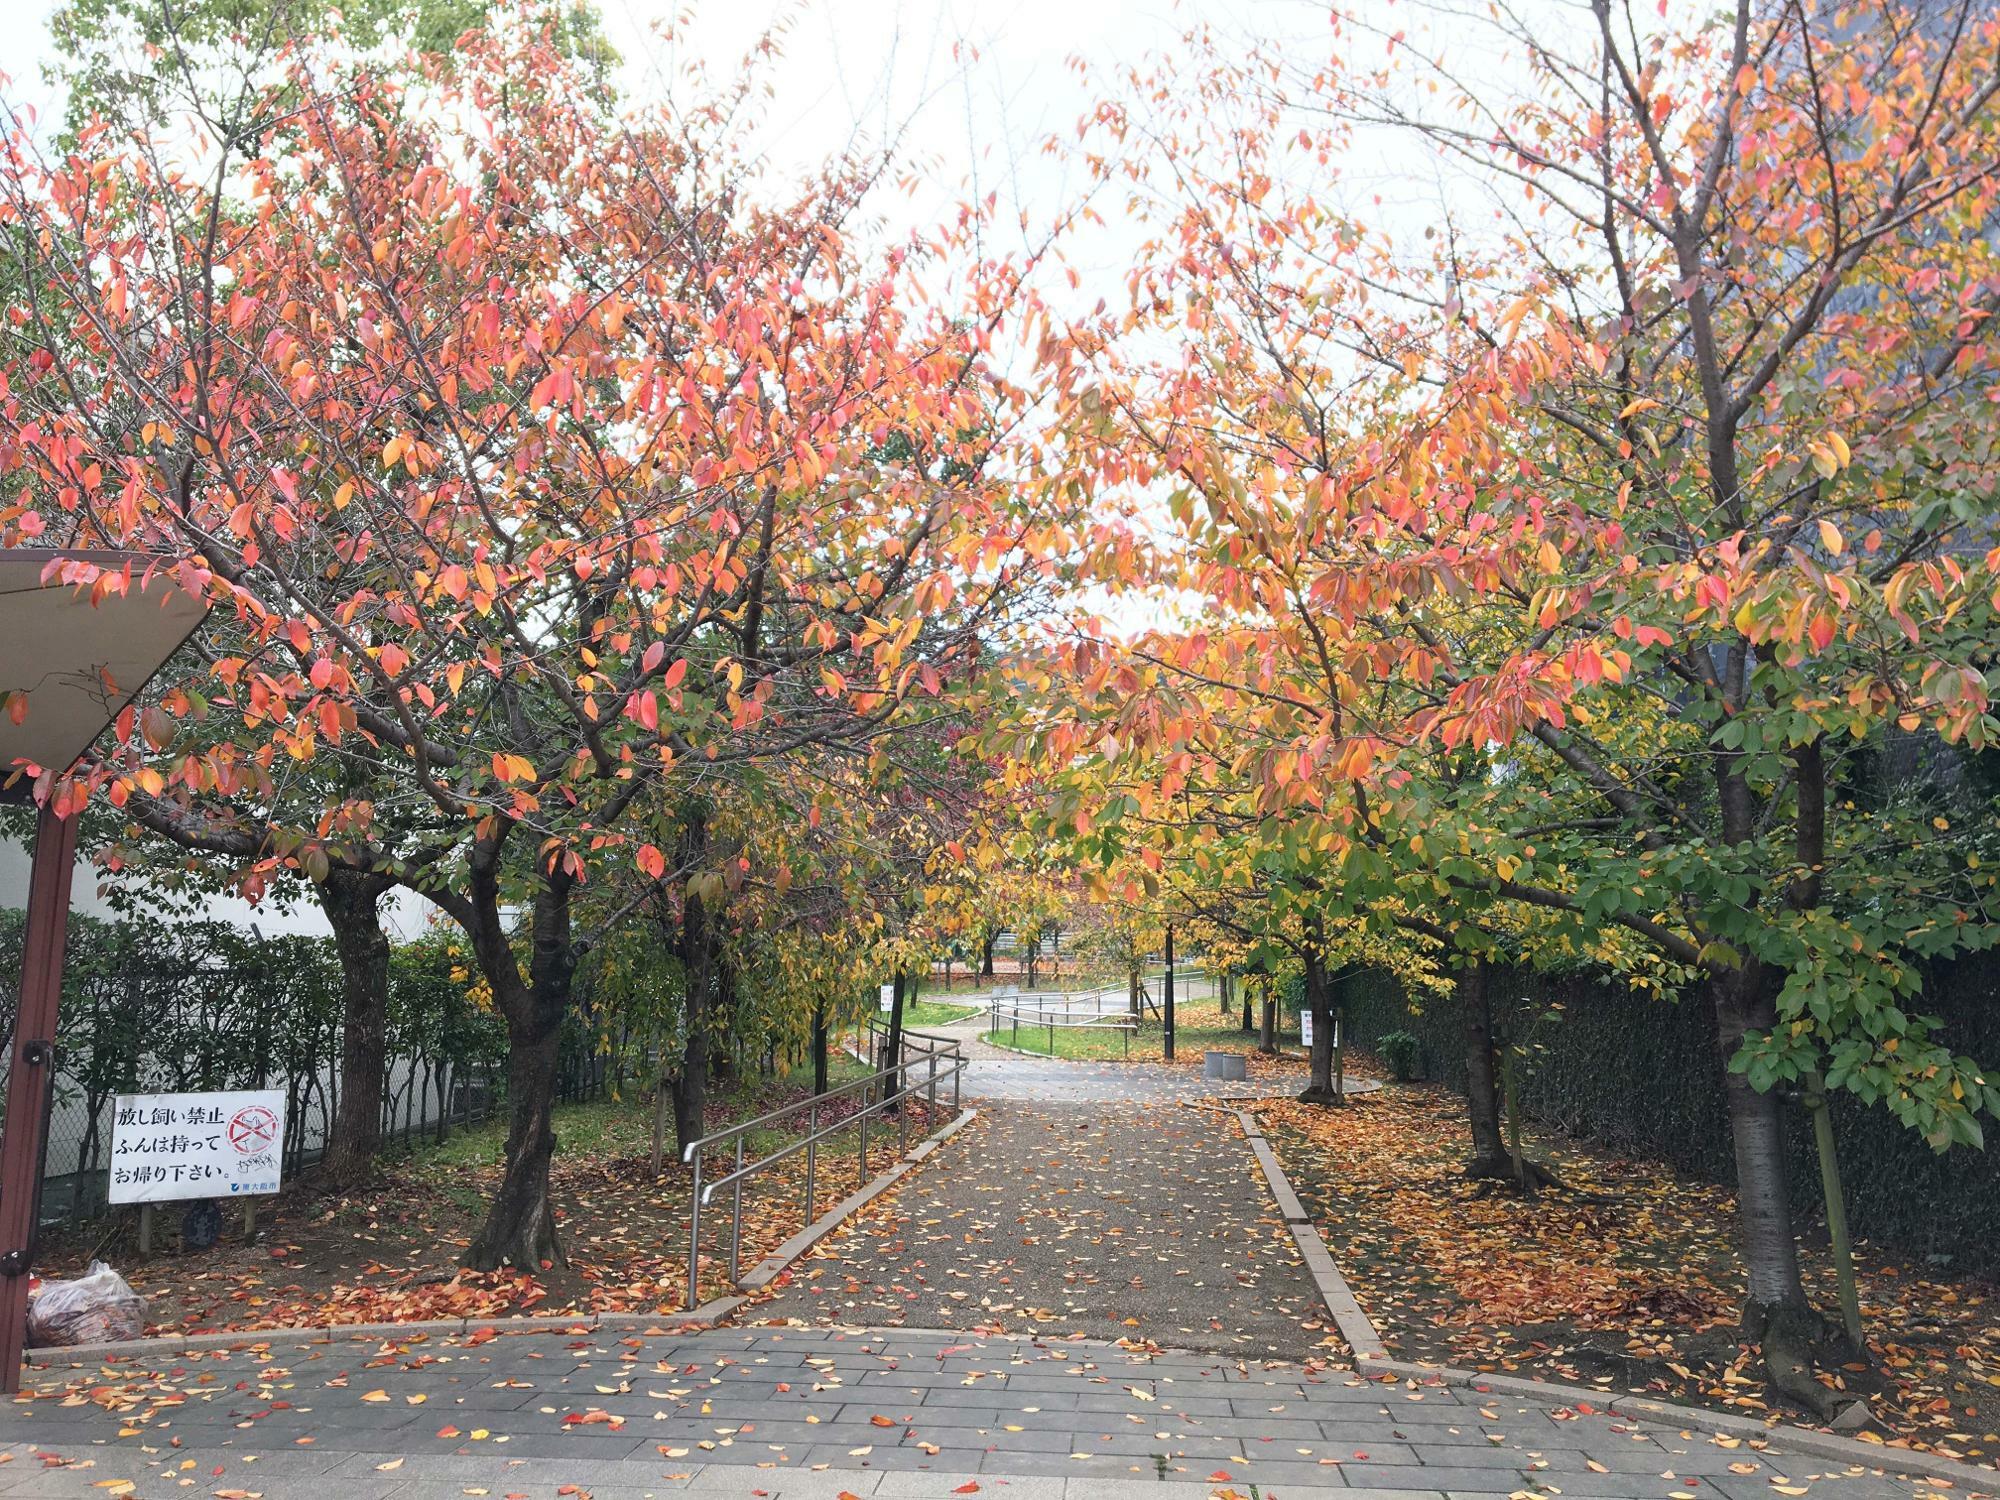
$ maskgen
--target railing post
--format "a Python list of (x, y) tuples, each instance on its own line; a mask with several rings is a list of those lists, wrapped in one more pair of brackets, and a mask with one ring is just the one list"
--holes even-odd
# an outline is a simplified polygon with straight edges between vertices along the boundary
[(858, 1119), (860, 1132), (859, 1153), (859, 1175), (857, 1181), (857, 1190), (866, 1184), (868, 1176), (868, 1139), (869, 1097), (872, 1087), (872, 1082), (864, 1082), (861, 1092), (861, 1107)]
[(935, 1128), (937, 1077), (937, 1054), (934, 1046), (928, 1055), (928, 1080), (927, 1131)]
[(702, 1190), (702, 1160), (700, 1147), (697, 1143), (693, 1149), (693, 1171), (690, 1213), (690, 1242), (687, 1307), (691, 1309), (700, 1304), (698, 1278), (700, 1221)]
[[(906, 1156), (908, 1147), (908, 1125), (910, 1098), (903, 1097), (898, 1100), (897, 1114), (898, 1126), (898, 1152)], [(901, 1096), (906, 1094), (907, 1065), (899, 1060), (892, 1078), (893, 1095)]]
[[(731, 1260), (731, 1284), (736, 1284), (740, 1279), (740, 1250), (742, 1218), (743, 1178), (738, 1174), (733, 1184), (733, 1218)], [(735, 1172), (740, 1174), (744, 1164), (744, 1134), (740, 1133), (736, 1137)]]

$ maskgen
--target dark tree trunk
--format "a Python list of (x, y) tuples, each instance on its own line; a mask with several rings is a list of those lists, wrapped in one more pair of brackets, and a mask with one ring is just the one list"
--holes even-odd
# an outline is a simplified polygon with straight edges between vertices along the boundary
[(1255, 987), (1246, 978), (1241, 987), (1241, 1017), (1240, 1028), (1242, 1032), (1247, 1034), (1255, 1031), (1255, 1023), (1253, 1019), (1253, 991)]
[(465, 1253), (464, 1265), (481, 1271), (510, 1266), (533, 1273), (563, 1262), (549, 1192), (549, 1169), (556, 1143), (553, 1125), (562, 1013), (561, 1006), (531, 1001), (535, 1013), (522, 1024), (509, 1024), (508, 1095), (509, 1121), (505, 1174), (484, 1223)]
[(1268, 1055), (1275, 1055), (1278, 1051), (1278, 1003), (1273, 982), (1267, 980), (1262, 1008), (1262, 1019), (1258, 1051)]
[(552, 1119), (558, 1083), (561, 1027), (572, 1000), (575, 959), (571, 933), (571, 882), (559, 873), (549, 872), (531, 904), (532, 953), (526, 983), (522, 982), (500, 914), (496, 866), (473, 872), (480, 931), (470, 934), (509, 1030), (508, 1087), (509, 1126), (504, 1177), (484, 1222), (465, 1252), (462, 1263), (473, 1269), (490, 1270), (509, 1265), (532, 1273), (565, 1260), (557, 1238), (549, 1185), (550, 1164), (557, 1143)]
[(994, 979), (994, 949), (996, 934), (990, 931), (984, 935), (982, 942), (979, 974), (982, 979)]
[[(685, 978), (684, 1023), (681, 1064), (677, 1076), (671, 1080), (677, 1146), (683, 1152), (704, 1134), (711, 1029), (710, 1006), (716, 980), (715, 940), (705, 897), (691, 885), (684, 888), (678, 945)], [(683, 831), (680, 852), (682, 868), (698, 872), (706, 856), (706, 819), (696, 813)]]
[(1301, 1102), (1325, 1105), (1340, 1104), (1341, 1096), (1334, 1074), (1334, 1040), (1332, 1022), (1333, 1011), (1323, 954), (1313, 941), (1318, 924), (1316, 917), (1307, 924), (1308, 939), (1304, 961), (1305, 995), (1313, 1026), (1313, 1039), (1310, 1051), (1310, 1083), (1298, 1097)]
[(315, 891), (332, 930), (342, 973), (342, 1033), (339, 1102), (322, 1169), (335, 1187), (349, 1188), (369, 1175), (380, 1144), (386, 1065), (390, 944), (380, 922), (379, 901), (392, 885), (386, 877), (335, 867)]
[[(895, 1067), (901, 1060), (905, 1005), (908, 986), (903, 971), (899, 968), (895, 973), (892, 988), (892, 1003), (888, 1030), (882, 1055), (878, 1062), (878, 1067), (885, 1070)], [(894, 1093), (898, 1082), (893, 1076), (888, 1082), (887, 1092)]]
[(1503, 1142), (1500, 1113), (1500, 1093), (1496, 1070), (1487, 961), (1479, 958), (1460, 971), (1457, 984), (1466, 1054), (1468, 1115), (1472, 1152), (1465, 1171), (1469, 1177), (1488, 1179), (1511, 1178), (1514, 1174), (1511, 1159)]
[(812, 1030), (812, 1044), (813, 1088), (815, 1095), (823, 1095), (828, 1091), (829, 1032), (825, 1004), (815, 1006)]

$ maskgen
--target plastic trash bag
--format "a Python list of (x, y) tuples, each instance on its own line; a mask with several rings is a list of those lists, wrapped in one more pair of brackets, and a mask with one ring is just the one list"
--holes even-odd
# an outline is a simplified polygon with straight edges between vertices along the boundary
[(144, 1303), (120, 1274), (101, 1261), (93, 1261), (82, 1278), (43, 1282), (30, 1296), (27, 1313), (27, 1344), (31, 1347), (68, 1347), (140, 1338), (144, 1330)]

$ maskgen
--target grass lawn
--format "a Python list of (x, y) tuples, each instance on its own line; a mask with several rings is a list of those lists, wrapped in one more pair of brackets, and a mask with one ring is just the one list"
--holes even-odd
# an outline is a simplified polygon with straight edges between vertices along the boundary
[(924, 999), (913, 1005), (905, 1006), (905, 1026), (921, 1029), (925, 1027), (945, 1025), (962, 1020), (979, 1013), (985, 1008), (982, 1004), (974, 1003), (961, 1004), (943, 1000)]
[[(987, 1041), (1033, 1053), (1082, 1060), (1123, 1060), (1159, 1062), (1163, 1059), (1163, 1030), (1158, 1020), (1148, 1013), (1137, 1031), (1129, 1034), (1110, 1027), (1054, 1029), (1055, 1050), (1050, 1054), (1050, 1030), (1024, 1020), (1017, 1029), (1010, 1024), (987, 1034)], [(1219, 1050), (1255, 1053), (1256, 1033), (1243, 1033), (1236, 1021), (1219, 1021), (1213, 1008), (1205, 1004), (1192, 1012), (1177, 1012), (1176, 1061), (1199, 1063), (1204, 1050)], [(1296, 1050), (1299, 1039), (1295, 1031), (1278, 1035), (1281, 1048)]]

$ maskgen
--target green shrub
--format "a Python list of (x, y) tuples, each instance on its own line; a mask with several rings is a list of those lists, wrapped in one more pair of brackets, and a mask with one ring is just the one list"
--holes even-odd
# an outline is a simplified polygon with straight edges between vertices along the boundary
[(1409, 1031), (1397, 1030), (1378, 1035), (1373, 1048), (1388, 1067), (1397, 1081), (1410, 1082), (1418, 1078), (1421, 1071), (1422, 1043), (1419, 1037)]

